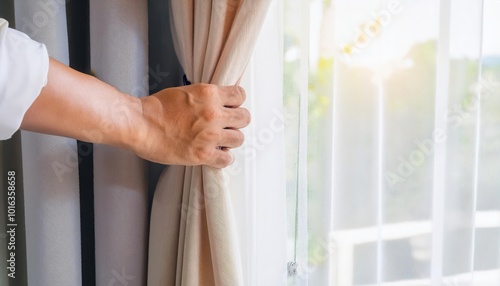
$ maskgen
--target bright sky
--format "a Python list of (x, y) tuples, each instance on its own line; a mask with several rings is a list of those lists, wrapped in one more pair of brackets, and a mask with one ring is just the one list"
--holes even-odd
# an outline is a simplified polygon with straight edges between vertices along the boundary
[[(438, 37), (440, 12), (438, 0), (399, 0), (402, 10), (400, 14), (392, 15), (386, 26), (381, 28), (381, 34), (375, 38), (369, 38), (369, 44), (352, 56), (353, 63), (368, 65), (384, 62), (396, 61), (402, 59), (410, 47), (419, 42), (424, 42)], [(331, 32), (334, 36), (326, 44), (327, 48), (322, 47), (322, 52), (339, 54), (341, 43), (352, 44), (356, 43), (356, 29), (362, 25), (370, 23), (374, 18), (373, 14), (388, 9), (388, 5), (395, 0), (370, 1), (364, 0), (334, 0), (335, 8), (328, 16), (326, 27), (321, 28), (323, 11), (320, 0), (314, 0), (311, 6), (311, 43), (317, 46), (322, 38), (325, 47), (325, 39)], [(450, 43), (450, 56), (459, 57), (478, 58), (480, 49), (481, 23), (481, 0), (452, 0)], [(500, 0), (485, 0), (484, 17), (484, 25), (483, 56), (500, 55)], [(318, 46), (310, 48), (312, 60), (318, 57)]]

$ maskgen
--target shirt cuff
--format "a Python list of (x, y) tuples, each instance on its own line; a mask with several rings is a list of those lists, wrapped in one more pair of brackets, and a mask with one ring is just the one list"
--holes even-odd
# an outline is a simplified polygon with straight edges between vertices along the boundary
[(0, 140), (9, 139), (19, 128), (26, 112), (36, 99), (47, 82), (48, 71), (49, 67), (49, 57), (45, 45), (32, 40), (26, 35), (18, 31), (8, 28), (8, 22), (0, 18), (0, 128)]

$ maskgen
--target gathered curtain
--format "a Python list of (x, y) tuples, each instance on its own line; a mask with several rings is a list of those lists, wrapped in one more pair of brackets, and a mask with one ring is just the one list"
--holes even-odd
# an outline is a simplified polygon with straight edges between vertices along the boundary
[[(162, 174), (158, 183), (152, 207), (150, 236), (148, 281), (149, 285), (243, 285), (243, 272), (230, 193), (227, 187), (224, 171), (206, 166), (191, 167), (171, 166)], [(190, 1), (172, 0), (171, 5), (171, 25), (177, 54), (188, 80), (194, 83), (209, 83), (221, 85), (231, 85), (238, 84), (250, 59), (258, 35), (271, 1), (267, 0), (252, 1), (236, 0)]]
[[(89, 55), (82, 61), (88, 61), (92, 75), (131, 95), (142, 96), (180, 82), (176, 59), (168, 50), (170, 37), (167, 33), (155, 36), (169, 26), (167, 22), (170, 17), (177, 54), (187, 77), (191, 82), (224, 85), (240, 84), (246, 88), (248, 101), (244, 104), (252, 113), (252, 125), (243, 130), (246, 137), (245, 145), (232, 151), (237, 161), (223, 171), (206, 167), (168, 167), (158, 181), (149, 223), (148, 182), (151, 188), (155, 182), (147, 163), (130, 152), (96, 144), (81, 149), (75, 140), (22, 131), (22, 146), (25, 195), (27, 266), (28, 285), (229, 285), (283, 285), (286, 280), (286, 217), (283, 133), (286, 120), (283, 114), (282, 90), (280, 1), (263, 0), (189, 1), (170, 1), (96, 0), (68, 2), (56, 0), (29, 1), (15, 1), (15, 28), (46, 45), (50, 56), (70, 66), (75, 54), (75, 42), (87, 42)], [(114, 126), (102, 121), (101, 128), (86, 131), (97, 139)], [(74, 4), (80, 5), (82, 18), (74, 16)], [(83, 27), (88, 33), (75, 33), (74, 26)], [(116, 105), (116, 116), (124, 116), (123, 109)], [(167, 2), (170, 6), (170, 16), (167, 12)], [(92, 165), (81, 166), (90, 160)]]

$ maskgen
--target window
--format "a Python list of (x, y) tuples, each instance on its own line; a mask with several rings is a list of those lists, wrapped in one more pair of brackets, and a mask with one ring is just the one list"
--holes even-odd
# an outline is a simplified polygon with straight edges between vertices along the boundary
[(500, 1), (434, 0), (385, 0), (379, 1), (357, 0), (290, 0), (284, 2), (284, 100), (288, 123), (285, 130), (287, 159), (288, 245), (289, 261), (298, 263), (298, 273), (287, 278), (290, 285), (500, 285), (500, 163), (500, 38), (497, 31), (500, 26)]

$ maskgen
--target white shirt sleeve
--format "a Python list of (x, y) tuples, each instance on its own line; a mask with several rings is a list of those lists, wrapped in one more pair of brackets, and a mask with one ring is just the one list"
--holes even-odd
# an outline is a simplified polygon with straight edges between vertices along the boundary
[(9, 139), (19, 128), (26, 112), (41, 92), (41, 89), (46, 85), (49, 63), (49, 58), (45, 45), (32, 40), (27, 35), (12, 29), (8, 28), (8, 22), (0, 17), (0, 140)]

